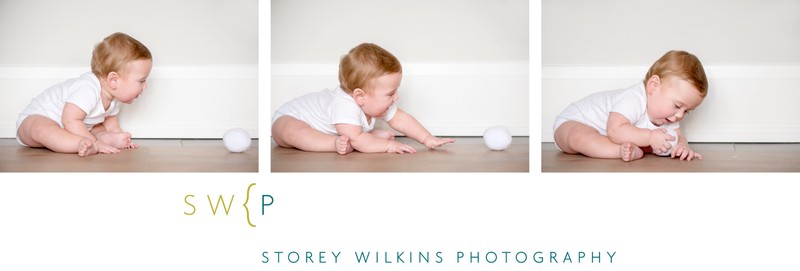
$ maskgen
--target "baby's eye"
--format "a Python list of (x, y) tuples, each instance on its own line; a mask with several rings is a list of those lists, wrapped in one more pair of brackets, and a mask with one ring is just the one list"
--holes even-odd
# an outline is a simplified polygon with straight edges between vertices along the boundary
[(681, 107), (680, 106), (676, 104), (675, 107), (676, 109), (680, 109)]

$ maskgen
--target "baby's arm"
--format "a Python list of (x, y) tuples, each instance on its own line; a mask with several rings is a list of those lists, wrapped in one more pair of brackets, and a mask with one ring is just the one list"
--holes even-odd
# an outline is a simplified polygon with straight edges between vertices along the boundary
[(396, 113), (388, 123), (390, 127), (398, 131), (424, 145), (430, 149), (434, 149), (445, 144), (454, 143), (454, 140), (449, 138), (438, 138), (434, 136), (415, 119), (414, 117), (400, 109), (397, 109)]
[(84, 111), (77, 106), (71, 103), (66, 103), (62, 113), (62, 123), (66, 131), (89, 139), (97, 145), (100, 153), (115, 153), (120, 151), (116, 148), (102, 142), (97, 141), (96, 137), (87, 129), (83, 121), (86, 115)]
[(338, 134), (349, 138), (350, 143), (353, 149), (366, 153), (379, 153), (386, 152), (402, 154), (405, 153), (414, 153), (417, 151), (412, 147), (394, 140), (379, 138), (369, 133), (362, 132), (362, 128), (358, 125), (344, 124), (336, 124), (336, 129)]
[(635, 126), (625, 117), (623, 115), (616, 112), (610, 112), (607, 124), (607, 131), (609, 139), (616, 144), (621, 144), (626, 142), (630, 142), (641, 147), (651, 146), (654, 150), (659, 149), (665, 151), (672, 147), (669, 141), (676, 139), (672, 136), (667, 134), (665, 130), (661, 129), (652, 130), (648, 129), (642, 129)]
[(694, 158), (702, 159), (702, 155), (693, 151), (689, 146), (686, 138), (681, 132), (680, 128), (676, 128), (675, 130), (677, 134), (679, 139), (677, 144), (672, 152), (671, 156), (672, 158), (679, 157), (681, 161), (685, 159), (690, 161)]
[(62, 122), (64, 129), (71, 133), (90, 139), (94, 142), (96, 141), (95, 136), (90, 133), (87, 129), (83, 121), (86, 115), (84, 111), (77, 106), (71, 103), (66, 103), (63, 110), (62, 115)]

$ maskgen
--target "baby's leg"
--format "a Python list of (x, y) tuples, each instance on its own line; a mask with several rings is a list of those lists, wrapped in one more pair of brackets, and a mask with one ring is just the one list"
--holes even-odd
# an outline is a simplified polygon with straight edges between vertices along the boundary
[(314, 129), (306, 123), (290, 116), (282, 116), (273, 123), (272, 130), (272, 137), (279, 146), (287, 148), (295, 148), (306, 151), (317, 152), (336, 152), (340, 154), (346, 154), (353, 151), (348, 138), (343, 136), (337, 136), (326, 134)]
[(91, 133), (95, 136), (97, 140), (104, 143), (108, 145), (119, 149), (128, 148), (136, 148), (139, 146), (131, 141), (131, 134), (127, 132), (108, 132), (103, 124), (98, 124), (91, 129)]
[(627, 142), (620, 145), (620, 157), (622, 160), (627, 162), (639, 159), (643, 157), (644, 153), (643, 149), (630, 142)]
[(626, 161), (642, 158), (643, 152), (639, 147), (629, 143), (621, 145), (613, 142), (606, 136), (602, 135), (595, 129), (579, 122), (573, 121), (568, 121), (556, 128), (555, 137), (556, 143), (560, 149), (567, 153), (574, 154), (580, 153), (589, 157), (598, 158), (621, 158)]
[(127, 148), (131, 148), (132, 146), (131, 138), (131, 134), (127, 132), (101, 132), (92, 134), (97, 138), (98, 142), (99, 141), (119, 149)]
[(344, 136), (335, 136), (335, 148), (337, 153), (342, 154), (346, 154), (352, 152), (354, 150), (352, 146), (348, 137)]
[(36, 148), (45, 147), (55, 152), (64, 153), (78, 153), (81, 157), (98, 153), (98, 146), (90, 139), (69, 132), (62, 128), (54, 121), (46, 117), (35, 115), (26, 117), (20, 126), (17, 133), (21, 141), (28, 146)]
[(99, 151), (98, 145), (92, 142), (92, 141), (93, 140), (83, 137), (79, 143), (78, 149), (77, 151), (78, 155), (82, 157), (98, 153)]
[(393, 131), (383, 130), (379, 130), (375, 129), (369, 132), (376, 137), (384, 139), (389, 139), (391, 140), (395, 138), (395, 134)]

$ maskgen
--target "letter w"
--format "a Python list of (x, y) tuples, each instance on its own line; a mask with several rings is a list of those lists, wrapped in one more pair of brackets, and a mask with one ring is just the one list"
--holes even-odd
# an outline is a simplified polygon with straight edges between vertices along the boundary
[(219, 197), (216, 206), (213, 205), (209, 194), (207, 197), (213, 214), (216, 215), (217, 210), (220, 203), (221, 201), (226, 214), (227, 216), (232, 205), (232, 203), (235, 195), (233, 195), (232, 194), (230, 202), (227, 206), (221, 194)]

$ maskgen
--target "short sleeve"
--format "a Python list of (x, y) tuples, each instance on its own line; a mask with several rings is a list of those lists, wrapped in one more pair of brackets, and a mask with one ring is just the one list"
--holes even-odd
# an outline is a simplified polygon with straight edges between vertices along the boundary
[(74, 104), (75, 105), (82, 110), (87, 114), (91, 113), (97, 105), (99, 100), (99, 95), (96, 90), (89, 84), (78, 84), (72, 92), (66, 97), (65, 102)]
[(351, 101), (339, 98), (335, 98), (331, 104), (330, 109), (330, 117), (331, 115), (330, 123), (331, 125), (342, 124), (349, 124), (354, 125), (361, 126), (361, 121), (363, 113), (357, 105)]
[(617, 112), (625, 117), (633, 124), (637, 123), (641, 117), (643, 112), (647, 109), (645, 107), (646, 99), (644, 102), (635, 92), (631, 91), (623, 91), (618, 95), (611, 100), (611, 108), (609, 112)]

